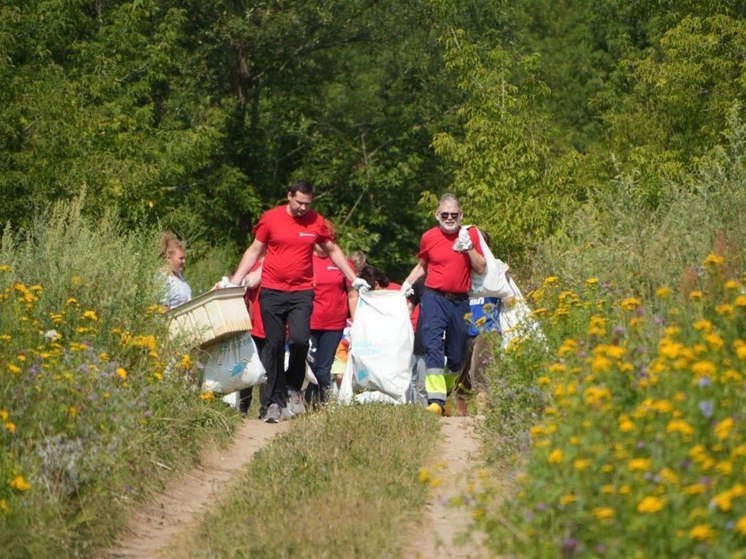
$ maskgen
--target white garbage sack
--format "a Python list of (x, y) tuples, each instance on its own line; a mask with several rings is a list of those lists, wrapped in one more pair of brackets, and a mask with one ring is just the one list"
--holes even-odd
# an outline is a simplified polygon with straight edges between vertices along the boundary
[(380, 392), (385, 397), (367, 397), (362, 399), (369, 401), (390, 401), (396, 403), (405, 403), (411, 379), (411, 363), (414, 337), (405, 297), (399, 291), (387, 290), (361, 291), (355, 315), (355, 319), (350, 332), (350, 353), (340, 389), (339, 400), (343, 403), (351, 403), (358, 392)]
[(471, 273), (471, 287), (469, 292), (470, 298), (493, 297), (503, 298), (513, 295), (513, 291), (509, 281), (508, 265), (494, 256), (486, 242), (481, 232), (477, 229), (480, 243), (486, 263), (485, 273), (481, 274)]
[(529, 336), (544, 341), (545, 336), (539, 324), (531, 315), (531, 311), (521, 291), (515, 283), (509, 273), (507, 276), (511, 290), (511, 299), (504, 300), (499, 315), (499, 322), (501, 333), (501, 344), (503, 348), (506, 348), (512, 340), (519, 336)]
[(200, 360), (203, 366), (203, 374), (202, 391), (209, 391), (222, 394), (226, 394), (266, 382), (266, 372), (260, 360), (256, 346), (248, 331), (216, 342), (204, 347)]

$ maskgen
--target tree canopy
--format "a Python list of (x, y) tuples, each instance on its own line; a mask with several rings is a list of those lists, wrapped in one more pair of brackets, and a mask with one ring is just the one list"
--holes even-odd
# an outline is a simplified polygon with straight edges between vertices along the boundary
[(158, 0), (7, 0), (0, 9), (0, 191), (0, 220), (22, 228), (39, 208), (86, 191), (87, 212), (100, 213), (114, 209), (128, 227), (160, 223), (191, 239), (243, 248), (260, 212), (282, 201), (288, 183), (303, 177), (318, 186), (317, 208), (336, 223), (344, 248), (365, 250), (396, 277), (412, 264), (420, 233), (430, 224), (434, 196), (448, 190), (461, 196), (467, 217), (493, 234), (497, 254), (519, 260), (528, 256), (535, 242), (555, 230), (561, 217), (595, 191), (613, 191), (618, 176), (631, 177), (654, 208), (663, 177), (687, 172), (705, 152), (722, 141), (728, 113), (742, 110), (746, 83), (746, 7), (735, 1), (678, 0), (662, 3), (585, 0), (532, 0), (504, 1), (422, 0), (403, 2), (372, 0), (217, 0), (213, 2)]

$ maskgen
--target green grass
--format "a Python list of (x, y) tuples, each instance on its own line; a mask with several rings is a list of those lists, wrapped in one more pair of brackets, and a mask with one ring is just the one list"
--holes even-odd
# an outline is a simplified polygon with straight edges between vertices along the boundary
[(169, 475), (192, 465), (201, 446), (208, 440), (228, 439), (236, 424), (236, 415), (224, 406), (201, 400), (196, 385), (196, 366), (186, 350), (167, 341), (165, 320), (159, 309), (160, 288), (156, 281), (156, 231), (123, 232), (112, 215), (93, 221), (82, 217), (80, 201), (39, 216), (27, 231), (5, 231), (0, 246), (0, 446), (0, 547), (3, 557), (86, 557), (115, 537), (130, 510)]
[(431, 453), (437, 440), (438, 422), (421, 409), (409, 406), (366, 405), (346, 407), (333, 407), (299, 420), (290, 432), (280, 436), (257, 454), (246, 471), (215, 506), (177, 547), (170, 550), (171, 557), (249, 557), (278, 558), (301, 557), (330, 558), (399, 556), (403, 544), (401, 528), (416, 518), (426, 499), (427, 486), (418, 481), (418, 471)]

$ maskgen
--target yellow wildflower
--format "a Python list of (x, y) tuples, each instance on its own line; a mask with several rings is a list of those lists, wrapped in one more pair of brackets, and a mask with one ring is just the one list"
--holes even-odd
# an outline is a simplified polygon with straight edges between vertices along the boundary
[(737, 533), (744, 535), (746, 535), (746, 516), (744, 516), (739, 518), (739, 519), (736, 523), (734, 529)]
[(673, 419), (668, 423), (666, 427), (666, 432), (673, 433), (677, 432), (683, 435), (690, 436), (694, 433), (694, 429), (683, 419)]
[(9, 483), (10, 487), (17, 490), (17, 491), (24, 492), (31, 488), (31, 484), (25, 480), (23, 476), (19, 475), (12, 479)]
[(651, 463), (650, 459), (642, 458), (637, 458), (631, 460), (628, 464), (629, 469), (632, 471), (649, 471), (650, 469)]
[(619, 430), (624, 433), (632, 431), (636, 425), (627, 417), (622, 417), (619, 421)]
[(621, 301), (620, 305), (622, 309), (627, 311), (631, 311), (635, 310), (641, 306), (642, 302), (639, 298), (634, 297), (630, 297)]
[(591, 462), (591, 460), (587, 459), (576, 459), (574, 462), (574, 468), (579, 471), (585, 470), (586, 469), (590, 466)]
[(694, 290), (689, 293), (689, 299), (693, 301), (697, 300), (701, 300), (703, 297), (703, 292), (699, 290)]
[(725, 343), (721, 336), (715, 333), (710, 333), (705, 336), (705, 341), (714, 349), (718, 350), (722, 348)]
[(558, 351), (559, 356), (562, 357), (569, 353), (574, 353), (578, 348), (578, 342), (573, 339), (565, 339), (563, 343), (560, 347)]
[(709, 266), (717, 266), (722, 264), (725, 260), (723, 256), (715, 253), (710, 253), (704, 261), (704, 265)]
[(655, 293), (657, 297), (663, 299), (669, 297), (671, 294), (671, 289), (665, 286), (658, 288)]
[(428, 469), (423, 467), (419, 470), (418, 479), (421, 483), (428, 483), (430, 479), (430, 474), (428, 470)]
[(715, 310), (719, 315), (724, 316), (734, 316), (735, 309), (733, 305), (726, 303), (716, 305)]
[(746, 307), (746, 295), (739, 295), (735, 300), (735, 305), (742, 308)]
[(637, 512), (644, 513), (653, 514), (658, 512), (664, 508), (665, 504), (665, 500), (661, 498), (654, 496), (645, 496), (639, 503), (637, 507)]
[(545, 277), (544, 284), (545, 286), (554, 284), (558, 282), (558, 277), (554, 276), (550, 276), (546, 278)]
[(13, 433), (15, 432), (16, 428), (16, 424), (10, 421), (7, 421), (3, 422), (3, 428), (5, 428), (8, 432)]
[(593, 509), (592, 513), (594, 517), (600, 520), (603, 520), (611, 518), (615, 515), (615, 511), (610, 507), (597, 507)]
[(211, 401), (215, 399), (215, 395), (213, 391), (208, 391), (206, 392), (202, 392), (200, 395), (200, 399), (204, 401)]
[(553, 449), (550, 453), (548, 457), (548, 459), (549, 463), (553, 464), (557, 464), (562, 462), (563, 456), (563, 451), (560, 449)]
[(732, 508), (732, 495), (730, 491), (723, 491), (715, 496), (712, 501), (716, 507), (720, 510), (724, 512), (729, 512)]
[(659, 473), (660, 478), (664, 481), (674, 484), (679, 484), (679, 476), (672, 470), (668, 468), (663, 468)]
[(6, 367), (10, 373), (14, 374), (18, 374), (21, 372), (21, 368), (16, 365), (12, 363), (7, 363)]
[(576, 495), (572, 493), (570, 493), (563, 495), (560, 499), (559, 503), (564, 506), (572, 503), (576, 501), (577, 499)]
[(722, 440), (726, 439), (729, 435), (735, 424), (734, 420), (729, 417), (724, 419), (715, 425), (714, 430), (716, 435), (718, 439)]
[(127, 378), (128, 374), (127, 372), (124, 368), (120, 367), (116, 369), (116, 374), (119, 378), (123, 380)]
[(98, 316), (95, 311), (90, 310), (86, 310), (81, 316), (81, 318), (85, 318), (87, 320), (91, 320), (95, 321), (98, 320)]
[(183, 355), (181, 362), (181, 367), (185, 369), (191, 369), (192, 365), (191, 357), (188, 353)]
[(688, 495), (695, 495), (704, 493), (707, 489), (707, 486), (701, 483), (695, 483), (686, 486), (683, 488), (683, 492)]
[(712, 540), (715, 536), (715, 532), (709, 525), (705, 524), (699, 524), (691, 529), (689, 534), (692, 539), (700, 541)]
[(594, 277), (591, 277), (585, 280), (586, 285), (590, 286), (594, 286), (598, 284), (598, 279)]
[(694, 373), (699, 377), (706, 376), (712, 376), (716, 373), (716, 368), (715, 364), (710, 361), (706, 360), (702, 360), (694, 363), (691, 368)]

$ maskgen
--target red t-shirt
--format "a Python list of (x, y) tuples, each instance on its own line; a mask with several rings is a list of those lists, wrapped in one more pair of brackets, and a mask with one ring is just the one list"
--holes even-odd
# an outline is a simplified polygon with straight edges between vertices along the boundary
[(265, 288), (287, 291), (299, 291), (313, 289), (313, 270), (312, 257), (314, 243), (322, 243), (331, 239), (331, 234), (322, 216), (311, 210), (299, 218), (289, 215), (286, 204), (267, 211), (263, 214), (254, 229), (255, 238), (266, 245), (266, 251), (261, 285)]
[(314, 291), (313, 309), (310, 322), (312, 330), (343, 330), (349, 315), (346, 281), (344, 275), (334, 263), (327, 257), (321, 257), (314, 253), (312, 259), (315, 285)]
[[(244, 295), (244, 299), (252, 324), (252, 328), (251, 335), (257, 337), (262, 338), (266, 337), (264, 329), (260, 306), (259, 298), (260, 285), (253, 289), (247, 289)], [(257, 261), (250, 271), (252, 272), (262, 265), (262, 261)]]
[[(439, 227), (434, 227), (422, 234), (418, 256), (427, 262), (427, 274), (425, 286), (434, 289), (455, 293), (467, 293), (471, 286), (471, 266), (468, 254), (453, 250), (453, 246), (458, 237), (458, 230), (452, 233), (446, 233)], [(483, 254), (476, 228), (472, 227), (468, 229), (471, 240), (479, 253)]]

